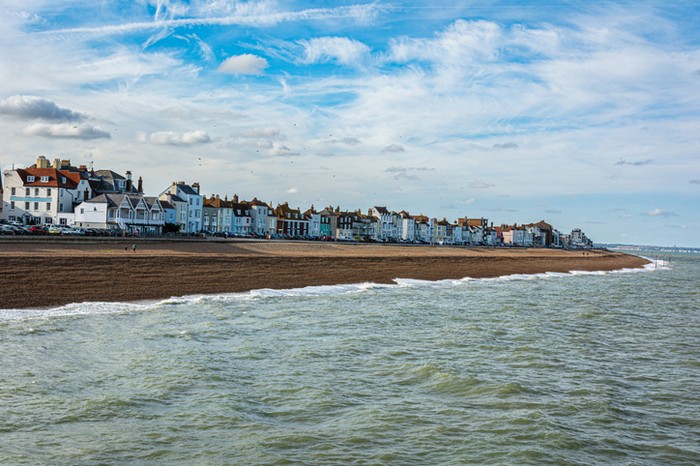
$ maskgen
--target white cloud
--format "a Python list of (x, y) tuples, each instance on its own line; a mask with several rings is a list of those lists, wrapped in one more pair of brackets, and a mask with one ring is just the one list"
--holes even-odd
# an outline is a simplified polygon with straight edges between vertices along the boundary
[(212, 142), (206, 131), (200, 130), (195, 130), (190, 132), (180, 133), (169, 131), (158, 132), (152, 133), (148, 139), (150, 143), (160, 145), (186, 146), (189, 145), (202, 144)]
[(445, 30), (437, 34), (435, 38), (429, 39), (415, 39), (405, 37), (391, 40), (388, 57), (390, 61), (403, 62), (419, 60), (456, 65), (470, 64), (474, 59), (495, 58), (502, 32), (501, 28), (498, 24), (488, 21), (475, 21), (457, 20)]
[(334, 61), (340, 64), (357, 66), (362, 64), (370, 53), (370, 48), (359, 41), (342, 37), (321, 37), (308, 40), (298, 41), (304, 48), (304, 56), (301, 60), (302, 64), (330, 62)]
[(215, 54), (211, 46), (207, 43), (202, 40), (198, 35), (194, 33), (188, 36), (194, 40), (197, 45), (199, 49), (200, 56), (206, 61), (210, 62), (215, 59)]
[(227, 59), (220, 65), (219, 70), (220, 72), (237, 75), (262, 75), (265, 69), (269, 66), (268, 62), (264, 58), (251, 54), (243, 54), (241, 55), (233, 56)]
[(295, 187), (291, 187), (285, 192), (288, 194), (294, 194), (298, 193), (298, 189)]
[(0, 101), (0, 114), (4, 114), (24, 119), (40, 119), (52, 121), (79, 121), (85, 119), (86, 115), (66, 108), (62, 108), (58, 106), (52, 101), (35, 96), (21, 95), (14, 95)]
[(656, 208), (651, 211), (646, 214), (646, 215), (654, 217), (661, 217), (665, 218), (674, 216), (678, 215), (674, 212), (668, 211), (657, 208)]
[[(214, 6), (213, 8), (193, 8), (192, 12), (202, 14), (201, 16), (175, 18), (173, 14), (169, 15), (171, 19), (165, 19), (159, 12), (154, 21), (137, 21), (119, 24), (68, 28), (46, 31), (47, 34), (89, 34), (104, 35), (123, 34), (158, 29), (166, 27), (173, 28), (199, 26), (231, 26), (270, 27), (278, 24), (305, 21), (324, 21), (346, 19), (362, 22), (366, 22), (376, 17), (385, 8), (376, 4), (364, 4), (344, 6), (333, 8), (314, 8), (297, 11), (277, 11), (270, 8), (257, 8), (261, 3), (240, 3), (236, 2), (233, 9)], [(216, 14), (223, 12), (233, 13), (222, 16), (208, 16), (212, 13)], [(177, 10), (178, 14), (183, 15), (187, 10)]]
[(24, 134), (49, 138), (65, 138), (91, 140), (103, 138), (107, 139), (111, 138), (110, 133), (99, 128), (100, 127), (85, 124), (75, 125), (67, 123), (57, 124), (49, 124), (37, 123), (27, 126), (24, 130)]

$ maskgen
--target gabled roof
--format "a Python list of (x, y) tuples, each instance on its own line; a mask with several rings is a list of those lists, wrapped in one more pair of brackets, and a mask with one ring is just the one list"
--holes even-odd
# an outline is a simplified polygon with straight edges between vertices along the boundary
[(234, 211), (234, 215), (239, 216), (249, 216), (250, 214), (250, 208), (247, 203), (236, 203), (230, 202), (230, 206)]
[[(90, 182), (93, 191), (100, 193), (122, 193), (126, 192), (126, 186), (127, 178), (126, 178), (118, 173), (111, 170), (97, 170), (92, 175)], [(136, 187), (132, 184), (128, 193), (137, 193), (138, 191)], [(117, 181), (123, 182), (123, 188), (118, 187), (118, 185)]]
[(158, 199), (157, 197), (153, 196), (144, 196), (143, 199), (146, 204), (149, 208), (149, 209), (153, 209), (156, 205), (160, 208), (162, 209), (163, 208), (162, 204)]
[(264, 207), (271, 208), (268, 204), (264, 202), (259, 200), (255, 197), (250, 201), (243, 201), (253, 206)]
[(98, 170), (94, 172), (94, 175), (102, 179), (109, 180), (126, 180), (126, 178), (118, 173), (111, 170)]
[(199, 195), (191, 186), (190, 186), (186, 184), (177, 184), (178, 189), (184, 193), (188, 195), (200, 196)]
[(389, 214), (390, 212), (388, 211), (386, 207), (376, 206), (374, 206), (374, 208), (378, 213), (383, 214)]
[(99, 195), (83, 202), (89, 203), (106, 204), (110, 207), (115, 207), (119, 204), (116, 204), (110, 195), (106, 194), (101, 194)]
[(212, 196), (212, 197), (204, 199), (203, 207), (216, 208), (218, 209), (223, 208), (233, 208), (233, 202), (221, 198)]
[[(66, 170), (60, 170), (53, 168), (26, 168), (15, 170), (22, 180), (24, 186), (41, 187), (51, 187), (71, 189), (76, 189), (82, 178), (79, 172), (73, 172)], [(28, 181), (29, 176), (34, 176), (34, 181)], [(42, 177), (48, 178), (48, 181), (41, 182)]]
[(175, 207), (167, 201), (161, 200), (157, 201), (160, 203), (162, 209), (166, 209), (175, 210)]
[(161, 194), (161, 196), (165, 196), (168, 201), (168, 202), (175, 203), (185, 203), (186, 201), (180, 197), (175, 194), (174, 194), (168, 192)]

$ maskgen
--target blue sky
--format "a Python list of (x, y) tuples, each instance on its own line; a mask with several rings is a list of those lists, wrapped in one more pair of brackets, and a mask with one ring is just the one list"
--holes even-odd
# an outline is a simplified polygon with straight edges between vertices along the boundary
[(668, 2), (303, 1), (145, 0), (129, 1), (7, 0), (0, 22), (0, 167), (31, 165), (39, 154), (143, 176), (146, 192), (156, 195), (174, 181), (200, 182), (204, 193), (264, 199), (300, 207), (336, 205), (349, 210), (378, 205), (437, 217), (486, 216), (497, 224), (546, 220), (564, 232), (579, 226), (597, 242), (700, 246), (700, 4), (692, 1)]

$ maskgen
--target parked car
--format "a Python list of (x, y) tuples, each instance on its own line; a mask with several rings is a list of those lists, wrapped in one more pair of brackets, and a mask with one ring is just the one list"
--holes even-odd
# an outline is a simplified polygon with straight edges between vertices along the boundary
[(63, 235), (79, 235), (83, 236), (87, 234), (86, 233), (85, 229), (81, 228), (66, 228), (61, 231), (62, 236)]
[(40, 235), (47, 234), (46, 230), (43, 226), (39, 225), (32, 225), (27, 227), (29, 234)]
[(2, 224), (1, 226), (0, 224), (0, 234), (3, 235), (15, 235), (16, 233), (13, 227), (9, 225)]

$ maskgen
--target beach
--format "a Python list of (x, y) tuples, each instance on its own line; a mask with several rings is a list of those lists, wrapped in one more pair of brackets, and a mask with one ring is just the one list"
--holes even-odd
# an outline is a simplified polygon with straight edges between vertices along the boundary
[(240, 292), (263, 288), (280, 289), (369, 282), (390, 284), (395, 278), (429, 280), (494, 277), (515, 274), (531, 274), (547, 272), (602, 271), (643, 267), (648, 261), (639, 257), (605, 250), (569, 251), (550, 249), (498, 248), (303, 242), (220, 240), (106, 240), (92, 241), (88, 239), (64, 241), (43, 238), (36, 240), (0, 240), (0, 308), (9, 309), (53, 307), (72, 303), (158, 300), (178, 296)]

